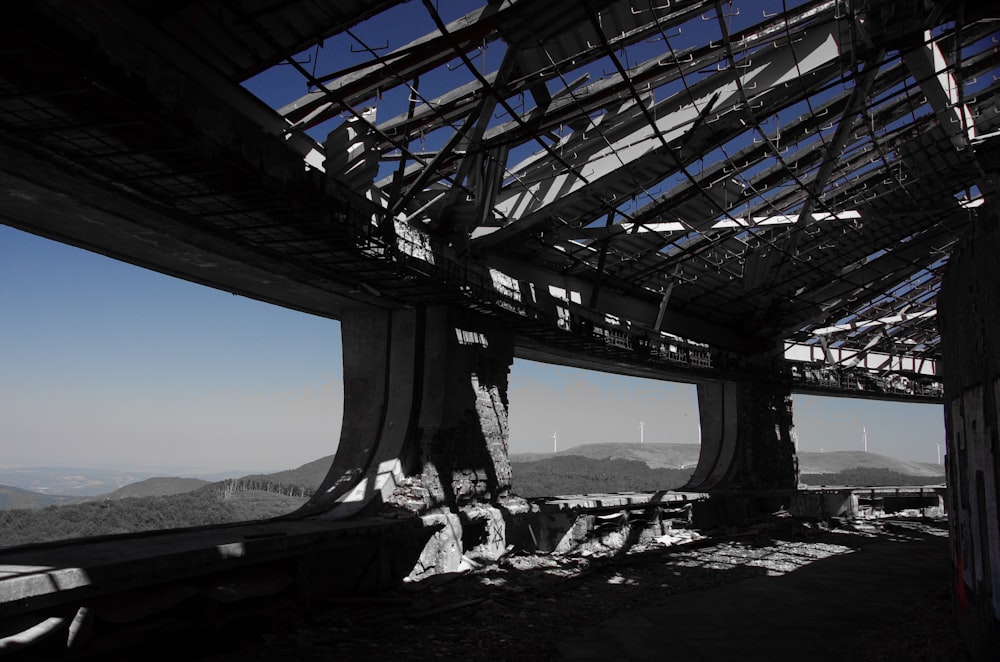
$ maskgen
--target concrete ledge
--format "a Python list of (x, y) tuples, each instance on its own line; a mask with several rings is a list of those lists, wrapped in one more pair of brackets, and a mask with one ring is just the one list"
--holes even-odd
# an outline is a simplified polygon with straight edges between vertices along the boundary
[(707, 502), (710, 497), (704, 492), (647, 492), (561, 496), (545, 499), (532, 500), (530, 508), (522, 517), (525, 525), (518, 530), (519, 536), (508, 541), (521, 549), (562, 554), (601, 549), (617, 549), (667, 533), (677, 524), (686, 527), (693, 526), (693, 504)]
[(791, 494), (788, 509), (793, 516), (820, 519), (832, 517), (847, 517), (870, 516), (881, 512), (887, 514), (907, 510), (919, 510), (923, 515), (942, 516), (945, 512), (945, 496), (948, 488), (940, 486), (862, 487), (840, 486), (814, 486), (802, 487)]
[[(329, 553), (348, 546), (359, 554), (372, 555), (379, 553), (378, 542), (383, 538), (392, 538), (402, 557), (397, 561), (411, 564), (434, 529), (419, 519), (408, 520), (366, 520), (347, 522), (330, 522), (318, 520), (276, 521), (192, 530), (170, 531), (64, 542), (0, 550), (0, 617), (34, 611), (156, 585), (212, 575), (250, 566)], [(413, 544), (400, 544), (409, 538)]]

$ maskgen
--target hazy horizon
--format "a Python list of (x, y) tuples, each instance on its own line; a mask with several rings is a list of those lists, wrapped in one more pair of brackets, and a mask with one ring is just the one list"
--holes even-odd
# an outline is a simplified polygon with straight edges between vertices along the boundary
[[(289, 466), (279, 466), (251, 469), (195, 470), (166, 466), (161, 468), (151, 467), (138, 468), (132, 467), (100, 465), (83, 466), (35, 465), (18, 465), (0, 464), (0, 473), (23, 471), (69, 471), (102, 472), (116, 474), (141, 474), (136, 482), (152, 478), (196, 478), (215, 481), (227, 478), (239, 478), (247, 475), (266, 474), (295, 469), (333, 454), (313, 458), (306, 462)], [(640, 442), (592, 442), (567, 448), (559, 448), (558, 454), (571, 454), (574, 449), (593, 445), (620, 444), (638, 445)], [(799, 451), (810, 454), (865, 453), (859, 449), (836, 449), (836, 450)], [(513, 451), (511, 455), (553, 455), (552, 449), (535, 451)], [(679, 445), (696, 446), (700, 444), (666, 442), (644, 442), (649, 445)], [(887, 457), (897, 460), (907, 459), (884, 453), (877, 453), (870, 450), (869, 454)], [(943, 473), (943, 466), (921, 460), (909, 460), (932, 466), (940, 466)], [(4, 481), (0, 479), (0, 485), (7, 485)]]
[[(30, 467), (112, 467), (127, 471), (167, 468), (189, 475), (236, 471), (263, 472), (293, 468), (335, 452), (339, 437), (343, 394), (339, 323), (185, 282), (0, 225), (0, 361), (5, 377), (0, 384), (0, 464)], [(695, 386), (515, 360), (509, 377), (510, 453), (550, 451), (556, 433), (561, 449), (580, 444), (639, 441), (640, 421), (646, 443), (699, 443)], [(801, 451), (861, 450), (865, 428), (870, 451), (901, 459), (933, 463), (944, 434), (942, 406), (802, 396), (794, 396), (795, 423)]]

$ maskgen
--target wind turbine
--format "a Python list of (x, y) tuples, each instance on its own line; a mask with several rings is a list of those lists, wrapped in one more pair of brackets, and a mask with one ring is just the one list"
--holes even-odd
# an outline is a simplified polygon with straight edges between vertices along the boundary
[(557, 444), (558, 440), (558, 435), (557, 431), (552, 435), (553, 441), (553, 452), (556, 453), (558, 452)]
[(640, 420), (639, 419), (640, 435), (640, 444), (644, 444), (644, 421)]
[(863, 434), (864, 452), (866, 453), (868, 452), (867, 435), (867, 431), (865, 427), (863, 427)]

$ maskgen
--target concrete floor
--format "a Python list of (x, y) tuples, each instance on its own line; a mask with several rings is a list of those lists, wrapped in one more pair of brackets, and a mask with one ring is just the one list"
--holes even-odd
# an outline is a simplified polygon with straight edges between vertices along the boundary
[(819, 560), (781, 576), (763, 576), (732, 584), (672, 596), (653, 606), (621, 614), (582, 636), (561, 642), (558, 649), (565, 660), (672, 660), (718, 662), (737, 660), (741, 662), (797, 660), (844, 662), (868, 633), (905, 618), (906, 607), (919, 597), (947, 585), (949, 568), (947, 537), (906, 535), (894, 540), (874, 542), (844, 554)]

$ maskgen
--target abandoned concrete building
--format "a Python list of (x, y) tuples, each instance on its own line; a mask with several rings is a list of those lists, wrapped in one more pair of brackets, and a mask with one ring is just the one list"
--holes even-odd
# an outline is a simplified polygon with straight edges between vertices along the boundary
[[(509, 493), (507, 378), (513, 357), (697, 385), (703, 452), (686, 491), (722, 495), (792, 494), (797, 487), (791, 393), (944, 404), (953, 592), (961, 636), (977, 660), (1000, 656), (1000, 298), (1000, 12), (992, 3), (958, 0), (650, 1), (214, 0), (186, 3), (37, 0), (0, 9), (0, 223), (220, 290), (341, 321), (346, 394), (343, 427), (330, 473), (307, 506), (282, 521), (247, 524), (236, 543), (229, 528), (103, 541), (100, 553), (75, 542), (0, 553), (0, 618), (10, 631), (71, 622), (90, 601), (128, 592), (161, 595), (186, 578), (292, 559), (315, 591), (396, 582), (419, 564), (429, 571), (452, 570), (463, 552), (462, 528), (489, 527), (484, 554), (499, 553), (529, 525), (527, 508)], [(419, 483), (423, 506), (412, 520), (383, 522), (369, 516), (401, 488)], [(322, 560), (332, 550), (359, 560), (356, 568), (331, 567)]]

